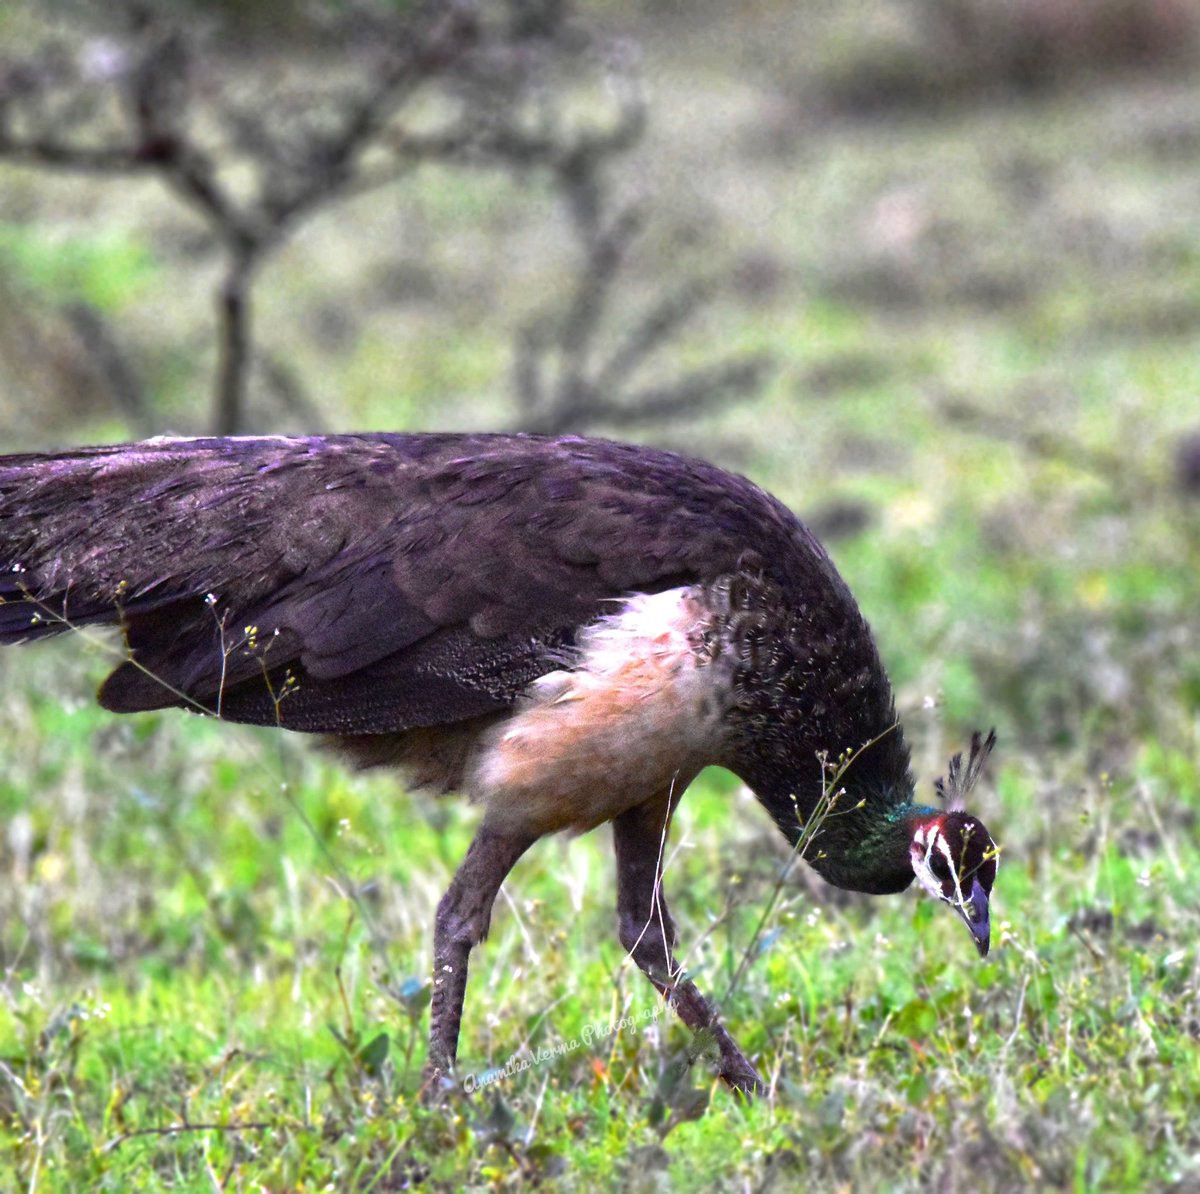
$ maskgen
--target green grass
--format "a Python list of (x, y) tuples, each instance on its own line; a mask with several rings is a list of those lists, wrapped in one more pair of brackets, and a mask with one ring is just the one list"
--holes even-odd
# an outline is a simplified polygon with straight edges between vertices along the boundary
[[(776, 289), (721, 296), (677, 358), (700, 362), (715, 344), (773, 351), (779, 366), (760, 401), (667, 430), (667, 439), (748, 470), (800, 510), (861, 503), (867, 529), (830, 547), (877, 633), (912, 741), (922, 794), (976, 725), (1001, 731), (991, 776), (972, 802), (1002, 844), (991, 957), (980, 962), (960, 924), (916, 893), (875, 900), (832, 891), (800, 868), (787, 876), (760, 938), (754, 934), (788, 859), (781, 839), (732, 776), (706, 772), (680, 807), (666, 881), (688, 966), (772, 1084), (772, 1096), (745, 1107), (696, 1068), (680, 1076), (688, 1039), (617, 945), (609, 832), (540, 844), (514, 872), (472, 968), (460, 1061), (480, 1090), (437, 1109), (419, 1103), (432, 915), (478, 819), (464, 803), (409, 797), (387, 775), (349, 776), (300, 742), (175, 714), (113, 719), (90, 701), (107, 663), (101, 650), (66, 641), (0, 655), (0, 1187), (33, 1190), (485, 1188), (537, 1181), (552, 1189), (1190, 1189), (1200, 1183), (1200, 910), (1200, 621), (1200, 505), (1174, 490), (1170, 460), (1178, 433), (1195, 425), (1200, 307), (1192, 197), (1200, 176), (1200, 88), (1134, 79), (1091, 91), (880, 120), (815, 120), (768, 152), (760, 130), (795, 100), (782, 65), (732, 78), (724, 49), (677, 34), (650, 44), (657, 120), (647, 150), (670, 220), (705, 226), (714, 266), (765, 253), (782, 273)], [(336, 427), (495, 425), (512, 417), (502, 400), (511, 330), (548, 300), (570, 257), (543, 206), (514, 184), (469, 174), (454, 185), (420, 175), (403, 195), (356, 200), (355, 219), (320, 220), (271, 265), (259, 311), (263, 339), (295, 364)], [(23, 174), (3, 184), (63, 231), (64, 259), (31, 232), (14, 260), (33, 288), (78, 289), (126, 315), (158, 409), (172, 425), (202, 404), (203, 289), (168, 234), (177, 218), (141, 189), (129, 211), (111, 187)], [(396, 243), (437, 280), (434, 297), (384, 300), (380, 245)], [(628, 310), (656, 294), (675, 242), (650, 232)], [(64, 408), (58, 441), (121, 434)], [(722, 98), (707, 122), (693, 118), (698, 79)], [(14, 428), (37, 396), (6, 383)], [(354, 332), (321, 339), (340, 304)], [(530, 1065), (490, 1085), (480, 1078), (514, 1059)], [(752, 965), (724, 998), (747, 949)], [(406, 219), (434, 245), (424, 257)]]
[[(958, 925), (921, 900), (817, 899), (804, 881), (790, 881), (745, 982), (725, 1007), (728, 1020), (774, 1081), (774, 1097), (747, 1109), (696, 1073), (673, 1089), (662, 1072), (686, 1042), (613, 941), (607, 854), (602, 840), (544, 844), (517, 872), (473, 976), (461, 1064), (475, 1079), (514, 1056), (555, 1055), (443, 1112), (418, 1105), (425, 931), (439, 888), (466, 842), (470, 819), (454, 806), (419, 807), (375, 780), (351, 783), (313, 765), (283, 794), (266, 744), (231, 765), (208, 725), (156, 726), (150, 760), (132, 733), (97, 760), (87, 741), (104, 732), (103, 716), (80, 708), (24, 762), (19, 778), (41, 794), (28, 808), (35, 857), (5, 938), (10, 965), (0, 1013), (8, 1161), (15, 1181), (40, 1189), (201, 1187), (215, 1179), (270, 1188), (387, 1188), (404, 1172), (455, 1185), (550, 1173), (568, 1185), (660, 1164), (678, 1188), (760, 1181), (779, 1169), (824, 1182), (918, 1184), (932, 1173), (998, 1189), (1024, 1183), (1103, 1190), (1181, 1179), (1194, 1172), (1192, 1110), (1200, 1084), (1195, 1021), (1197, 915), (1190, 880), (1200, 862), (1194, 842), (1158, 835), (1197, 794), (1195, 760), (1148, 745), (1127, 778), (1051, 793), (1019, 763), (1004, 766), (988, 818), (1005, 829), (993, 958), (979, 964)], [(772, 888), (783, 854), (731, 786), (714, 778), (685, 803), (668, 879), (687, 942), (719, 920), (687, 965), (709, 989), (723, 990)], [(164, 794), (159, 751), (188, 760)], [(338, 892), (347, 878), (363, 892), (359, 909)], [(136, 1133), (188, 1124), (213, 1126), (166, 1136)], [(625, 1017), (636, 1027), (605, 1036), (602, 1026)], [(123, 793), (92, 798), (93, 785)]]

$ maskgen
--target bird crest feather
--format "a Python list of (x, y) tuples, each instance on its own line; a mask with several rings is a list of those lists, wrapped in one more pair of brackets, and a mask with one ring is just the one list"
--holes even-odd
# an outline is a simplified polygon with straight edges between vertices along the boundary
[(979, 730), (973, 734), (968, 758), (964, 768), (962, 753), (956, 753), (949, 761), (947, 776), (934, 781), (934, 787), (940, 799), (947, 802), (951, 810), (961, 809), (967, 797), (977, 783), (986, 762), (996, 743), (996, 733), (993, 727), (985, 739)]

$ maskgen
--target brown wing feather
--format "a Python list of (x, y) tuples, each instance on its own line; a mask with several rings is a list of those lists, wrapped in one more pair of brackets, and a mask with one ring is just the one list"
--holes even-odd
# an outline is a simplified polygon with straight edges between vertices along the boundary
[(161, 440), (58, 454), (0, 457), (0, 642), (21, 641), (77, 624), (123, 623), (133, 656), (106, 681), (101, 700), (120, 712), (195, 702), (228, 718), (324, 732), (375, 732), (456, 721), (502, 708), (568, 648), (574, 629), (632, 590), (708, 580), (733, 570), (748, 551), (785, 588), (799, 576), (845, 591), (818, 543), (782, 506), (745, 480), (670, 453), (593, 440), (512, 436), (368, 435), (299, 439)]

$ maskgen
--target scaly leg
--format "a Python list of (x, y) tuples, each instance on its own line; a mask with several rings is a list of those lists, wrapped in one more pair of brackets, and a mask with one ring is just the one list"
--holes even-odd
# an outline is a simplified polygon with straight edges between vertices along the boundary
[(492, 908), (502, 883), (519, 858), (538, 839), (534, 835), (505, 833), (491, 828), (485, 823), (478, 829), (466, 856), (438, 907), (435, 924), (433, 990), (431, 1004), (430, 1042), (426, 1072), (428, 1080), (453, 1070), (462, 1016), (470, 950), (487, 936)]
[(682, 970), (672, 955), (677, 936), (661, 888), (661, 854), (671, 810), (670, 799), (665, 797), (628, 810), (612, 821), (617, 862), (619, 941), (693, 1032), (708, 1031), (720, 1050), (720, 1076), (731, 1088), (750, 1094), (765, 1094), (766, 1086), (720, 1022), (716, 1012), (691, 980), (681, 978)]

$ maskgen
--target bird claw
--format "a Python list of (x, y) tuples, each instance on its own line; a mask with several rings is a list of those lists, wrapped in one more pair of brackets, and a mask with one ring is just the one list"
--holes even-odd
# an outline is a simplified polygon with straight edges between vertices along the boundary
[(750, 1098), (768, 1094), (768, 1088), (749, 1061), (735, 1047), (735, 1055), (723, 1057), (720, 1073), (721, 1079), (733, 1090), (741, 1093)]
[(705, 1031), (711, 1033), (719, 1051), (720, 1060), (717, 1072), (721, 1079), (732, 1089), (750, 1097), (761, 1096), (768, 1093), (768, 1088), (754, 1067), (745, 1056), (723, 1025), (717, 1023)]

